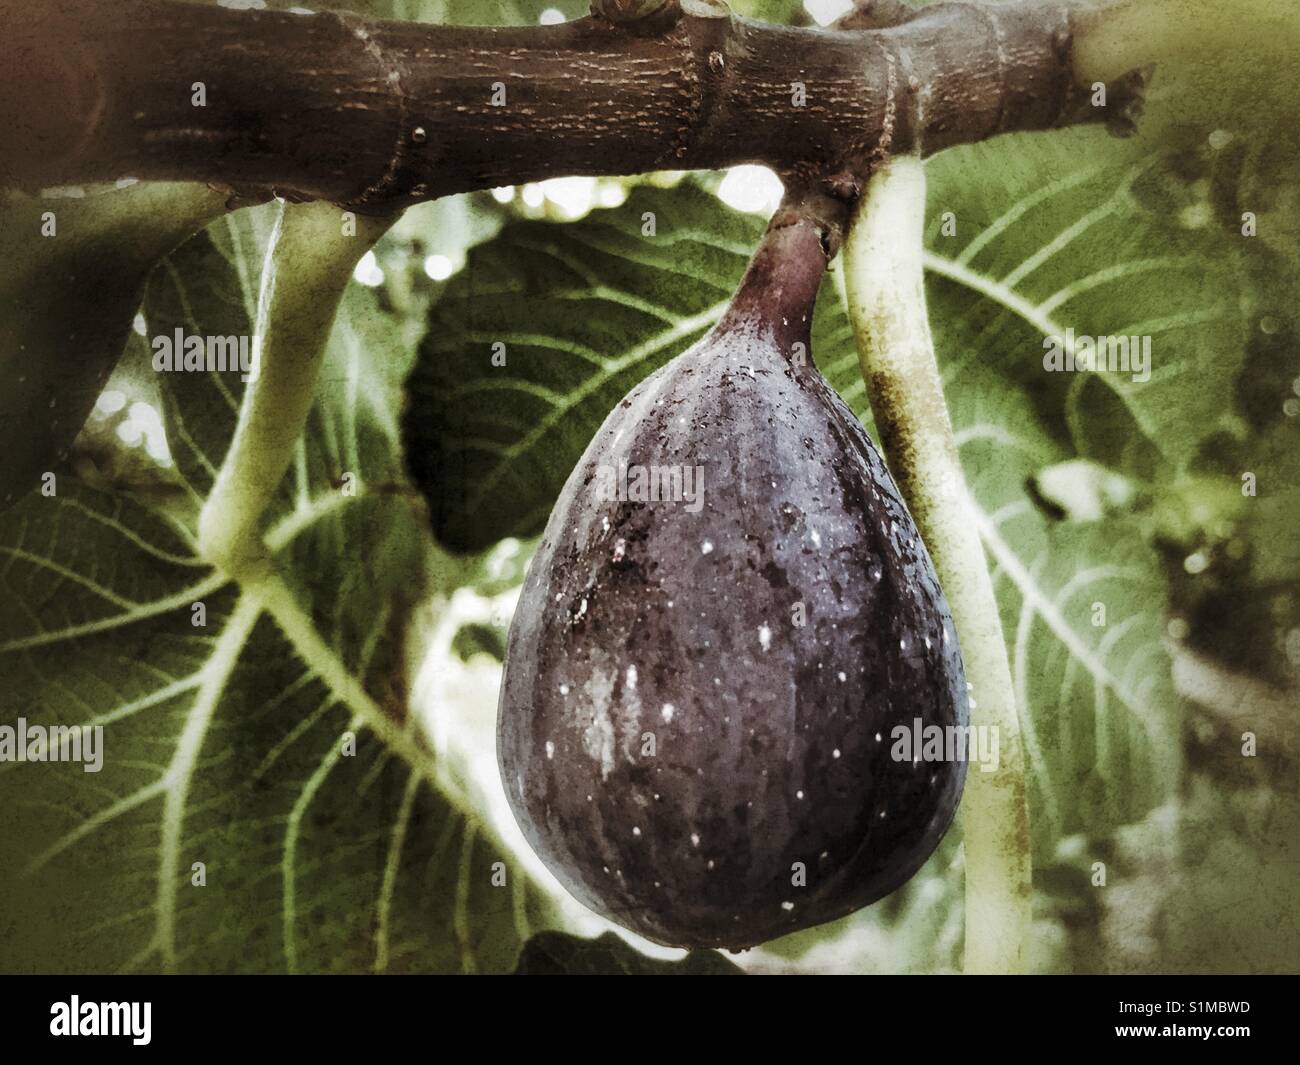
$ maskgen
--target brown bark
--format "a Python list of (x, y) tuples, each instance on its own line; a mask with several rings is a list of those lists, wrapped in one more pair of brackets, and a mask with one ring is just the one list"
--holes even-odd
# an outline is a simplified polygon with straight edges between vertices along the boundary
[[(51, 186), (131, 177), (197, 181), (361, 205), (400, 202), (568, 174), (626, 174), (661, 169), (714, 169), (752, 161), (850, 195), (874, 158), (921, 148), (926, 154), (1005, 131), (1040, 129), (1080, 121), (1111, 121), (1133, 105), (1132, 92), (1109, 92), (1110, 108), (1090, 108), (1071, 78), (1069, 7), (1035, 0), (990, 7), (961, 3), (932, 6), (896, 26), (855, 30), (780, 27), (736, 18), (715, 0), (683, 0), (676, 21), (652, 34), (595, 16), (556, 26), (491, 28), (362, 21), (354, 16), (237, 10), (156, 0), (106, 4), (96, 0), (0, 0), (0, 29), (8, 59), (0, 73), (0, 185)], [(201, 82), (207, 106), (192, 103)]]

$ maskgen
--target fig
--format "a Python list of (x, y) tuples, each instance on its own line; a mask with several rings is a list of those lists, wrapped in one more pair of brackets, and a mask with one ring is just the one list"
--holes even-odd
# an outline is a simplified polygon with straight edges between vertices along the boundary
[(566, 482), (528, 572), (510, 629), (498, 720), (498, 754), (504, 787), (527, 841), (567, 889), (590, 908), (653, 941), (674, 946), (740, 949), (845, 915), (888, 894), (912, 877), (952, 822), (965, 777), (964, 759), (927, 760), (901, 736), (966, 727), (969, 701), (956, 635), (932, 563), (887, 469), (859, 421), (817, 371), (809, 356), (811, 315), (827, 259), (820, 226), (798, 218), (769, 228), (728, 310), (705, 338), (637, 385), (609, 415)]

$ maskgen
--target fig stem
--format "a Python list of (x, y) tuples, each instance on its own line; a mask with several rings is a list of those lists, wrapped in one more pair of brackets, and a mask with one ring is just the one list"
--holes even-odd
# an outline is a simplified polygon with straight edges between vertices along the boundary
[(395, 213), (383, 217), (347, 216), (332, 204), (318, 203), (284, 204), (267, 250), (260, 287), (254, 339), (261, 342), (251, 381), (247, 383), (234, 436), (198, 521), (199, 554), (234, 578), (252, 579), (268, 571), (271, 559), (259, 533), (261, 519), (285, 475), (313, 404), (319, 373), (340, 299), (357, 263), (396, 219)]
[(1001, 760), (995, 772), (969, 772), (959, 813), (963, 834), (965, 874), (965, 972), (1008, 973), (1024, 971), (1027, 961), (1032, 905), (1030, 840), (1023, 751), (1016, 699), (996, 598), (979, 535), (976, 506), (965, 483), (928, 325), (923, 277), (924, 167), (918, 155), (903, 155), (889, 159), (874, 172), (855, 211), (844, 245), (844, 280), (849, 314), (858, 345), (859, 362), (887, 461), (931, 555), (953, 616), (972, 697), (970, 724), (998, 731)]
[(759, 325), (772, 333), (774, 341), (786, 357), (790, 357), (794, 344), (802, 342), (806, 348), (811, 328), (811, 308), (828, 266), (825, 244), (828, 230), (824, 224), (804, 210), (783, 205), (765, 231), (727, 311), (714, 327), (716, 333), (733, 332), (743, 327), (742, 322)]

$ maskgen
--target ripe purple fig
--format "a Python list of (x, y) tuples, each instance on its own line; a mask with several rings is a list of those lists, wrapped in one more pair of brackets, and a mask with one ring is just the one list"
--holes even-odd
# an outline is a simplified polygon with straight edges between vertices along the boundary
[(895, 729), (966, 726), (968, 711), (965, 679), (953, 626), (929, 556), (886, 468), (858, 420), (813, 366), (809, 353), (811, 315), (826, 259), (818, 226), (799, 219), (769, 229), (727, 313), (703, 340), (636, 386), (610, 414), (567, 481), (529, 571), (512, 623), (500, 704), (498, 746), (503, 783), (525, 836), (566, 888), (586, 905), (652, 940), (677, 946), (741, 948), (846, 915), (901, 886), (929, 856), (951, 823), (965, 778), (964, 760), (929, 761), (902, 744)]

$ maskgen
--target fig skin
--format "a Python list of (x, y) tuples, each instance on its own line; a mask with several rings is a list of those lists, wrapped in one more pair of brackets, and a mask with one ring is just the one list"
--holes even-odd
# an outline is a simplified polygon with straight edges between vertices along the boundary
[[(801, 222), (768, 231), (727, 314), (704, 340), (644, 380), (610, 413), (565, 485), (531, 566), (512, 622), (499, 710), (498, 752), (505, 791), (527, 840), (565, 887), (588, 907), (654, 941), (672, 946), (742, 948), (846, 915), (896, 889), (923, 864), (951, 824), (965, 776), (965, 763), (894, 760), (894, 726), (967, 725), (966, 683), (949, 611), (924, 546), (883, 462), (859, 422), (810, 362), (790, 359), (798, 343), (808, 352), (811, 310), (826, 261), (816, 226)], [(702, 467), (704, 504), (693, 514), (685, 502), (601, 500), (596, 467), (620, 465)]]

